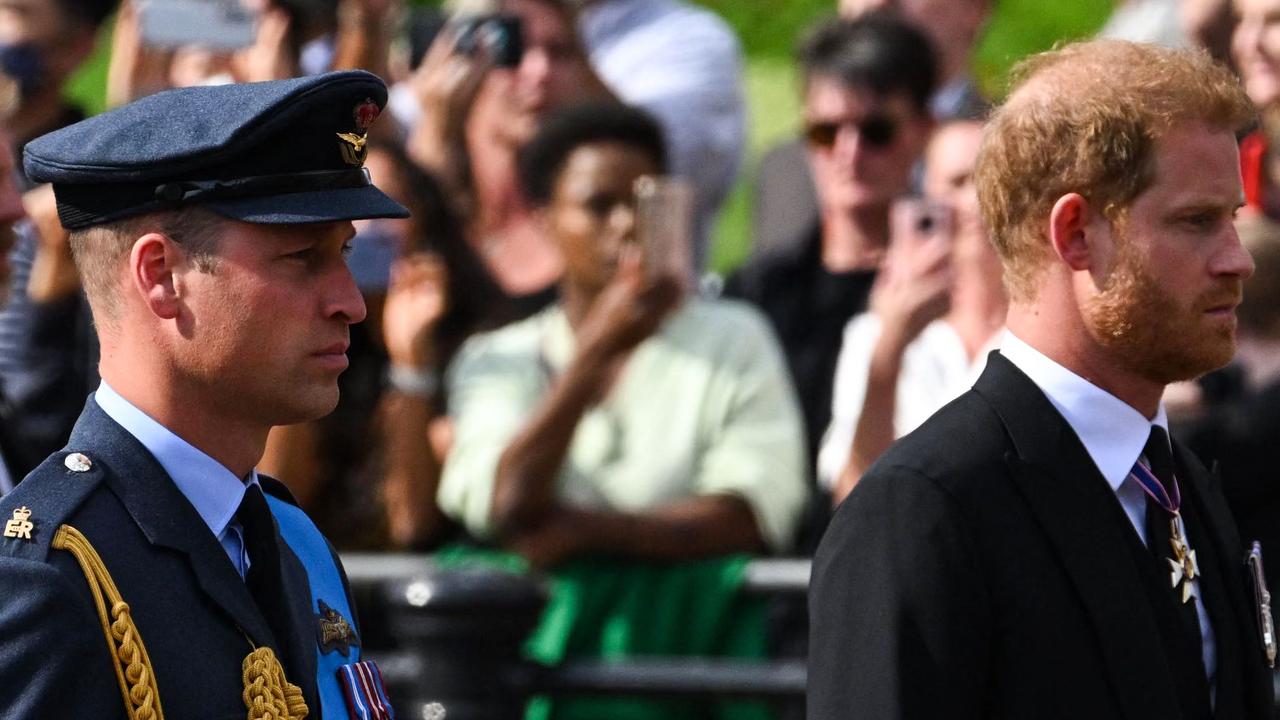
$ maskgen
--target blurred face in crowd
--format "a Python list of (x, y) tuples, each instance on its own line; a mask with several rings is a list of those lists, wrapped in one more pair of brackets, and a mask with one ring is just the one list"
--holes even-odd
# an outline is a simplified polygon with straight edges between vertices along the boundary
[(45, 88), (56, 88), (79, 66), (93, 46), (94, 30), (88, 24), (70, 16), (62, 7), (58, 0), (0, 0), (0, 70), (18, 82), (24, 96)]
[(515, 144), (521, 144), (531, 138), (545, 114), (564, 106), (577, 97), (584, 85), (587, 71), (586, 61), (578, 49), (579, 45), (570, 17), (549, 0), (503, 0), (502, 11), (518, 16), (522, 23), (524, 55), (516, 68), (495, 68), (488, 73), (476, 102), (477, 107), (494, 125), (495, 129)]
[(1237, 323), (1235, 309), (1241, 298), (1243, 280), (1253, 273), (1253, 262), (1241, 244), (1233, 222), (1234, 212), (1244, 203), (1235, 134), (1197, 124), (1175, 127), (1156, 142), (1155, 182), (1132, 202), (1125, 217), (1113, 227), (1103, 218), (1095, 219), (1111, 237), (1109, 252), (1095, 244), (1090, 251), (1103, 255), (1094, 273), (1097, 292), (1083, 308), (1086, 327), (1095, 342), (1108, 350), (1115, 361), (1137, 376), (1162, 384), (1193, 378), (1227, 364), (1235, 353)]
[(1232, 54), (1241, 74), (1247, 92), (1256, 107), (1263, 108), (1273, 106), (1280, 98), (1280, 0), (1236, 0), (1235, 5), (1239, 20), (1232, 38)]
[(219, 226), (215, 265), (206, 269), (188, 267), (174, 276), (184, 289), (183, 308), (176, 321), (184, 339), (173, 344), (174, 362), (184, 369), (199, 400), (217, 412), (265, 426), (290, 424), (320, 417), (332, 411), (338, 400), (338, 377), (348, 366), (349, 325), (365, 319), (365, 305), (345, 261), (344, 250), (355, 232), (350, 221), (301, 225), (258, 225), (228, 220)]
[(905, 92), (882, 97), (865, 88), (851, 87), (834, 79), (819, 75), (809, 79), (804, 108), (808, 155), (820, 201), (826, 211), (839, 213), (885, 205), (908, 189), (910, 171), (923, 148), (931, 126), (929, 118), (916, 111)]
[(601, 290), (613, 277), (622, 249), (635, 241), (636, 222), (634, 185), (638, 178), (660, 172), (657, 164), (644, 150), (618, 141), (582, 144), (570, 154), (554, 183), (549, 203), (544, 212), (549, 234), (563, 253), (568, 281), (593, 292)]
[(951, 122), (940, 127), (931, 139), (926, 152), (923, 190), (926, 197), (946, 204), (952, 209), (954, 226), (954, 256), (957, 262), (982, 264), (998, 275), (1000, 269), (999, 258), (988, 239), (986, 229), (981, 217), (974, 177), (974, 172), (982, 134), (982, 126), (979, 122)]

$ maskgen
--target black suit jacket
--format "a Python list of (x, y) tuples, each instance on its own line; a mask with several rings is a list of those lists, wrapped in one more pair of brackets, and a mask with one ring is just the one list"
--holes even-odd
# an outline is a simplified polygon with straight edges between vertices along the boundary
[[(91, 596), (81, 569), (69, 553), (49, 548), (53, 532), (64, 522), (81, 531), (95, 547), (128, 605), (153, 665), (165, 717), (217, 720), (244, 720), (242, 661), (254, 646), (271, 646), (282, 659), (287, 680), (301, 687), (313, 718), (321, 716), (316, 687), (317, 621), (306, 569), (277, 532), (289, 629), (276, 638), (217, 539), (151, 454), (90, 399), (65, 449), (53, 455), (0, 502), (0, 525), (20, 506), (31, 509), (32, 539), (0, 538), (0, 639), (0, 718), (97, 719), (125, 718), (122, 698)], [(93, 465), (87, 472), (71, 472), (63, 463), (71, 451), (85, 454)], [(265, 491), (293, 501), (280, 483), (259, 477)]]
[[(975, 387), (889, 449), (838, 510), (813, 561), (808, 718), (1148, 718), (1184, 718), (1170, 658), (1171, 615), (1151, 587), (1168, 587), (1109, 487), (1073, 431), (1041, 391), (1006, 359), (995, 352)], [(1206, 574), (1201, 587), (1213, 619), (1218, 652), (1216, 718), (1270, 718), (1271, 684), (1253, 617), (1240, 542), (1220, 494), (1208, 474), (1190, 454), (1174, 446), (1185, 503), (1200, 517), (1201, 533), (1190, 538)]]

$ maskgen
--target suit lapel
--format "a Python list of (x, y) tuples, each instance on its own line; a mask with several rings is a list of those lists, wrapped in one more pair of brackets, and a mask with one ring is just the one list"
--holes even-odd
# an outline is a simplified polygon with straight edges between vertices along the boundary
[(1140, 542), (1111, 488), (1099, 472), (1074, 432), (1035, 384), (1003, 356), (995, 353), (973, 389), (990, 403), (1006, 427), (1016, 451), (1007, 457), (1014, 481), (1044, 531), (1077, 592), (1094, 627), (1105, 664), (1125, 716), (1134, 720), (1151, 717), (1178, 718), (1181, 712), (1155, 618), (1126, 543)]
[(118, 497), (137, 525), (152, 544), (174, 550), (186, 555), (200, 588), (257, 646), (274, 644), (274, 639), (265, 620), (219, 542), (210, 532), (193, 531), (207, 527), (194, 508), (151, 454), (142, 444), (102, 411), (91, 397), (72, 432), (67, 448), (85, 453), (108, 468), (107, 484)]
[(1254, 601), (1248, 594), (1243, 568), (1243, 550), (1229, 511), (1216, 488), (1216, 472), (1211, 476), (1189, 451), (1175, 442), (1174, 452), (1185, 502), (1197, 516), (1197, 524), (1201, 537), (1192, 537), (1193, 548), (1197, 549), (1203, 573), (1201, 588), (1214, 631), (1218, 671), (1218, 701), (1215, 714), (1220, 717), (1238, 717), (1269, 716), (1272, 703), (1270, 673), (1264, 666), (1264, 654), (1256, 625)]

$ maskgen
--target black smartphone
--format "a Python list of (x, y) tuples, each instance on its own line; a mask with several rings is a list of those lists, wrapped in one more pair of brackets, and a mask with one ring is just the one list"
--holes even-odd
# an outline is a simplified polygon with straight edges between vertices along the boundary
[(523, 56), (523, 38), (521, 21), (518, 16), (506, 14), (464, 16), (455, 21), (455, 53), (470, 54), (481, 48), (486, 49), (496, 67), (512, 68), (519, 65)]

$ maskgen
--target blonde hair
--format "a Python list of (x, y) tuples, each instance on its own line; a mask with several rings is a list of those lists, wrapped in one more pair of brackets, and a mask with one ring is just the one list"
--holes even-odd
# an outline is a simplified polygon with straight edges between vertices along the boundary
[(1154, 143), (1172, 127), (1198, 123), (1229, 132), (1240, 131), (1255, 118), (1252, 106), (1236, 78), (1202, 51), (1178, 50), (1114, 40), (1098, 40), (1073, 44), (1025, 59), (1014, 68), (1011, 99), (992, 114), (981, 146), (975, 176), (982, 213), (1004, 267), (1005, 281), (1012, 299), (1031, 299), (1035, 294), (1037, 277), (1049, 253), (1045, 229), (1053, 204), (1066, 193), (1079, 193), (1114, 225), (1123, 223), (1126, 208), (1154, 181)]

